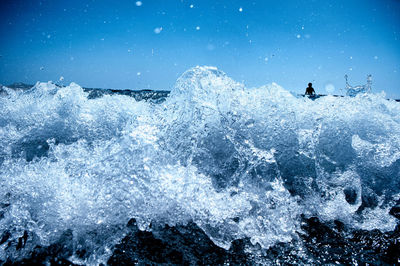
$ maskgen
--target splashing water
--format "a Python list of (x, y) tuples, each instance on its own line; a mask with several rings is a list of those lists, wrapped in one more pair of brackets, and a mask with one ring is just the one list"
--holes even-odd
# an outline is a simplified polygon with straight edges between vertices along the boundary
[(353, 86), (349, 85), (348, 81), (348, 77), (349, 76), (345, 75), (346, 85), (345, 90), (346, 88), (346, 95), (349, 96), (353, 97), (357, 95), (358, 94), (366, 93), (370, 93), (371, 92), (372, 84), (372, 75), (368, 75), (367, 78), (367, 84), (363, 85)]
[[(70, 259), (74, 262), (94, 264), (105, 263), (112, 253), (112, 248), (126, 235), (126, 225), (131, 218), (135, 218), (140, 229), (151, 231), (150, 224), (184, 225), (192, 221), (204, 231), (215, 244), (228, 250), (234, 239), (249, 238), (251, 243), (265, 249), (281, 242), (289, 242), (297, 238), (302, 216), (317, 216), (323, 221), (339, 220), (352, 228), (393, 230), (397, 222), (388, 212), (399, 197), (400, 163), (400, 105), (379, 95), (357, 95), (353, 98), (327, 96), (314, 101), (295, 97), (275, 83), (258, 88), (249, 89), (227, 77), (224, 73), (213, 67), (196, 67), (185, 72), (179, 79), (165, 102), (157, 104), (119, 95), (106, 95), (100, 98), (89, 99), (81, 87), (75, 84), (60, 88), (50, 83), (38, 83), (30, 91), (14, 91), (9, 88), (0, 101), (0, 204), (0, 232), (3, 238), (0, 248), (0, 260), (15, 259), (28, 256), (37, 245), (46, 246), (56, 242), (67, 232), (71, 232), (74, 245)], [(18, 241), (25, 236), (26, 243), (18, 248)]]

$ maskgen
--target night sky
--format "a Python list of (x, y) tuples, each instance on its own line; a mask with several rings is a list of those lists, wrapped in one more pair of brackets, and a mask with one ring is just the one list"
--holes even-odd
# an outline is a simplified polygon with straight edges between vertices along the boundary
[(366, 84), (366, 75), (372, 74), (374, 92), (386, 91), (388, 97), (400, 98), (400, 0), (360, 0), (272, 1), (200, 0), (85, 1), (75, 0), (68, 1), (0, 0), (0, 84), (23, 82), (33, 84), (37, 81), (54, 81), (66, 85), (73, 81), (87, 87), (149, 89), (171, 89), (177, 79), (183, 72), (196, 65), (216, 66), (237, 81), (244, 82), (249, 88), (275, 82), (290, 91), (303, 92), (308, 82), (313, 82), (316, 93), (327, 93), (342, 94), (345, 83), (343, 76), (348, 73), (350, 85)]

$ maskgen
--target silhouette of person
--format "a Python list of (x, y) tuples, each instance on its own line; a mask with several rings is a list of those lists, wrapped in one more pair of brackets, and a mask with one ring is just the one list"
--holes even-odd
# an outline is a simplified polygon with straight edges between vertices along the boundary
[(312, 88), (312, 83), (308, 83), (308, 87), (306, 89), (305, 95), (315, 95), (315, 91), (313, 87)]

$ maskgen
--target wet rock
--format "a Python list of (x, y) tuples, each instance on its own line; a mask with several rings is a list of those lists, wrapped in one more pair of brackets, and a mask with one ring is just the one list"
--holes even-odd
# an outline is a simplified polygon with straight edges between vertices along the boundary
[(168, 227), (170, 226), (152, 228), (152, 232), (140, 231), (137, 226), (135, 220), (131, 220), (129, 224), (131, 231), (115, 248), (114, 253), (107, 263), (111, 265), (116, 265), (138, 263), (142, 265), (161, 264), (167, 264), (192, 265), (196, 264), (207, 265), (221, 265), (225, 263), (238, 264), (249, 264), (247, 256), (243, 250), (243, 241), (235, 241), (232, 245), (231, 249), (227, 251), (215, 245), (199, 227), (194, 222), (184, 226)]
[(336, 222), (332, 225), (322, 223), (317, 217), (306, 219), (303, 228), (306, 233), (301, 235), (308, 252), (312, 254), (314, 263), (328, 263), (351, 264), (355, 262), (359, 264), (397, 264), (400, 258), (400, 228), (398, 225), (395, 231), (383, 233), (378, 230), (367, 231), (361, 230), (350, 231), (341, 223)]
[[(133, 264), (146, 265), (164, 264), (173, 265), (222, 265), (227, 264), (236, 265), (273, 264), (361, 264), (384, 264), (395, 265), (400, 259), (400, 224), (394, 231), (383, 233), (378, 230), (367, 231), (363, 230), (351, 230), (344, 223), (337, 221), (327, 223), (321, 222), (317, 217), (303, 218), (302, 232), (298, 232), (299, 238), (287, 243), (279, 243), (268, 249), (263, 249), (258, 245), (253, 245), (248, 238), (233, 241), (230, 249), (226, 250), (215, 245), (201, 229), (194, 223), (172, 227), (168, 226), (152, 225), (151, 232), (139, 230), (134, 218), (128, 224), (129, 232), (114, 249), (113, 254), (108, 261), (108, 265), (129, 265)], [(73, 255), (80, 257), (85, 250), (74, 251), (72, 231), (68, 229), (56, 243), (46, 247), (37, 246), (28, 257), (20, 260), (1, 262), (2, 265), (41, 264), (75, 265), (68, 259)], [(21, 240), (21, 249), (24, 249), (23, 244), (29, 241), (30, 234), (24, 239), (25, 234)]]
[(397, 218), (398, 219), (400, 219), (400, 200), (399, 200), (396, 205), (392, 207), (389, 213), (393, 216)]
[[(56, 243), (46, 247), (36, 246), (31, 253), (29, 257), (14, 261), (8, 260), (2, 265), (19, 265), (23, 264), (28, 265), (76, 265), (68, 260), (73, 254), (73, 236), (71, 230), (67, 230), (59, 239)], [(26, 243), (29, 236), (26, 232), (19, 240), (18, 244), (17, 249), (22, 249)]]
[(357, 192), (352, 188), (347, 188), (342, 192), (344, 192), (346, 201), (350, 204), (354, 205), (356, 203), (357, 199)]

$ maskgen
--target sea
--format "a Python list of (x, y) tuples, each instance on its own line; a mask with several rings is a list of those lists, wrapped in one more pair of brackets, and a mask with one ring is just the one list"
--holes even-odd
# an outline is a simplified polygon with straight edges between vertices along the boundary
[(203, 66), (187, 70), (176, 82), (171, 91), (143, 91), (88, 89), (74, 83), (62, 86), (49, 82), (38, 82), (33, 87), (3, 86), (0, 91), (0, 265), (34, 264), (90, 265), (153, 264), (184, 265), (288, 265), (343, 264), (352, 265), (383, 264), (392, 265), (400, 263), (400, 103), (386, 98), (384, 93), (353, 93), (349, 96), (337, 97), (330, 95), (313, 99), (296, 95), (275, 83), (251, 89), (232, 79), (216, 68)]

